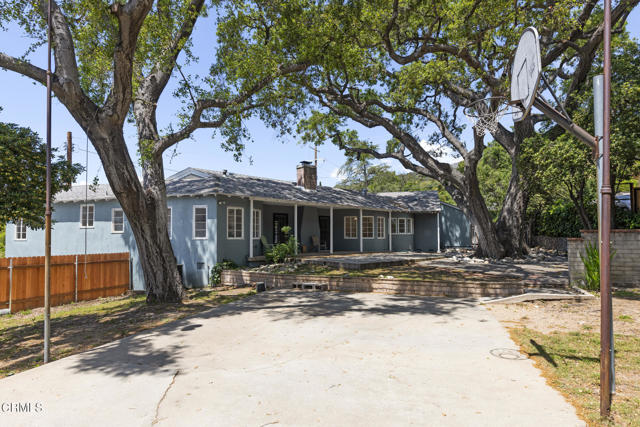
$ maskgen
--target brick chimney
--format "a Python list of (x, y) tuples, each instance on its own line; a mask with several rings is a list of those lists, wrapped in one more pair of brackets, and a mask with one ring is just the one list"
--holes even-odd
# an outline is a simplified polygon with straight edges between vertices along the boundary
[(317, 171), (315, 166), (311, 162), (307, 161), (302, 161), (297, 167), (297, 185), (309, 190), (316, 190), (317, 186)]

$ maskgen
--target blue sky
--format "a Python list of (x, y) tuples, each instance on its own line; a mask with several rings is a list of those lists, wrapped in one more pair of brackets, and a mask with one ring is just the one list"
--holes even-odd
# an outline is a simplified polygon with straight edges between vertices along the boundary
[[(251, 120), (247, 126), (254, 142), (248, 143), (242, 162), (234, 161), (233, 156), (220, 148), (220, 139), (209, 130), (197, 130), (192, 139), (181, 142), (177, 147), (177, 156), (171, 157), (173, 150), (168, 150), (165, 156), (165, 172), (166, 176), (190, 166), (216, 170), (226, 169), (232, 172), (290, 180), (295, 179), (295, 165), (302, 160), (313, 160), (313, 148), (298, 144), (295, 137), (290, 137), (284, 142), (277, 138), (274, 131), (265, 127), (259, 120)], [(40, 134), (43, 140), (46, 134), (46, 112), (45, 108), (46, 92), (44, 87), (14, 73), (0, 70), (0, 121), (16, 123), (21, 126), (29, 127)], [(67, 130), (73, 132), (74, 148), (74, 161), (85, 164), (85, 152), (86, 136), (64, 107), (53, 98), (52, 143), (64, 151)], [(199, 21), (194, 32), (195, 54), (204, 60), (192, 66), (190, 72), (205, 74), (210, 63), (203, 58), (212, 57), (215, 47), (215, 19), (211, 17)], [(333, 185), (337, 182), (336, 171), (344, 161), (344, 155), (330, 143), (319, 147), (319, 180), (325, 185)], [(17, 27), (9, 27), (7, 31), (0, 34), (0, 51), (15, 56), (21, 56), (30, 42)], [(159, 102), (158, 121), (161, 129), (175, 121), (174, 115), (179, 107), (178, 102), (171, 98), (171, 83)], [(98, 157), (89, 142), (88, 167), (88, 177), (90, 182), (96, 175), (103, 184), (106, 180)], [(389, 136), (382, 130), (358, 129), (362, 136), (381, 145)], [(640, 37), (640, 9), (636, 8), (630, 16), (628, 27), (633, 37)], [(129, 124), (124, 130), (132, 158), (136, 152), (136, 130)], [(29, 57), (34, 64), (46, 69), (46, 49), (40, 49)], [(85, 182), (84, 174), (76, 181)], [(394, 169), (402, 169), (394, 164)]]

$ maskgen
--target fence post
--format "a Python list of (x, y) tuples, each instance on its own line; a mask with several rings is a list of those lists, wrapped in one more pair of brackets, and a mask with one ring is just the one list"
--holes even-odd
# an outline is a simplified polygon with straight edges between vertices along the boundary
[(11, 315), (12, 311), (12, 300), (13, 270), (13, 258), (10, 258), (9, 261), (9, 312)]
[(78, 255), (75, 255), (75, 261), (74, 265), (75, 269), (74, 277), (75, 283), (74, 300), (77, 304), (78, 300)]

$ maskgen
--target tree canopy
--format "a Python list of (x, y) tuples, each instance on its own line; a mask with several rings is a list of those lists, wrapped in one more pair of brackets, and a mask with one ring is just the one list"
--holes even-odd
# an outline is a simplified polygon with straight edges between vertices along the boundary
[[(37, 134), (28, 128), (22, 127), (15, 124), (0, 123), (0, 223), (14, 222), (21, 220), (28, 226), (35, 229), (44, 227), (44, 223), (46, 187), (46, 147)], [(71, 164), (62, 156), (55, 157), (55, 148), (52, 154), (52, 196), (61, 191), (68, 190), (82, 169), (80, 164)]]

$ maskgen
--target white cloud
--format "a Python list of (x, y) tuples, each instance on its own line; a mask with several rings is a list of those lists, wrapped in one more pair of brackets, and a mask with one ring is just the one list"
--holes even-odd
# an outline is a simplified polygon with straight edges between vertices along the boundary
[(441, 146), (437, 144), (431, 144), (426, 141), (427, 140), (423, 140), (419, 143), (421, 147), (437, 160), (444, 163), (457, 163), (463, 159), (454, 150), (447, 146)]
[(339, 180), (343, 179), (343, 175), (340, 173), (340, 169), (338, 168), (334, 168), (330, 175), (331, 177), (337, 180)]

